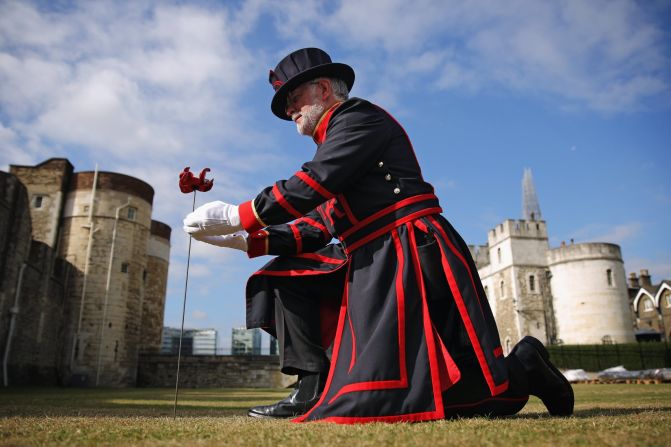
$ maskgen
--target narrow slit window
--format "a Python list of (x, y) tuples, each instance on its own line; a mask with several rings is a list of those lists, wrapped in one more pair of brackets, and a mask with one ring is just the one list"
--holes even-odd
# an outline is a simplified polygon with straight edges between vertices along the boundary
[(43, 202), (44, 196), (40, 195), (36, 195), (33, 200), (33, 204), (34, 208), (41, 208), (43, 204)]
[(129, 263), (125, 262), (121, 264), (121, 273), (128, 273), (129, 267)]
[(535, 277), (534, 275), (530, 275), (529, 278), (529, 290), (532, 292), (536, 291), (535, 290)]
[(613, 284), (613, 276), (612, 271), (611, 269), (607, 269), (606, 274), (607, 278), (607, 282), (608, 286), (612, 286)]

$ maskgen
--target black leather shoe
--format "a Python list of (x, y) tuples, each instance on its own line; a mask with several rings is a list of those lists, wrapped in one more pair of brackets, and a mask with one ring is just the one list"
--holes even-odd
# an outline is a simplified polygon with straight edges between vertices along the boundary
[(313, 374), (301, 378), (296, 387), (287, 397), (272, 405), (252, 407), (248, 411), (248, 416), (259, 418), (289, 418), (296, 417), (305, 413), (316, 404), (320, 396), (324, 386), (323, 374)]
[(549, 361), (549, 354), (541, 342), (534, 337), (526, 336), (513, 348), (511, 355), (515, 356), (523, 366), (527, 374), (529, 385), (529, 393), (538, 397), (542, 400), (551, 415), (558, 416), (568, 416), (573, 413), (574, 403), (574, 395), (571, 385), (561, 372)]

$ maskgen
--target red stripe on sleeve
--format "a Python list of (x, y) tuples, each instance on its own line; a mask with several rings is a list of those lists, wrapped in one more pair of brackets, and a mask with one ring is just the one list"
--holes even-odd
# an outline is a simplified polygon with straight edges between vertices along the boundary
[(293, 233), (296, 245), (296, 254), (298, 254), (302, 253), (303, 249), (302, 244), (302, 237), (300, 231), (296, 226), (295, 224), (291, 224), (293, 225), (289, 225)]
[(335, 196), (306, 173), (302, 171), (299, 171), (294, 175), (300, 179), (326, 199), (330, 199)]
[(329, 239), (330, 240), (332, 236), (326, 227), (322, 224), (310, 218), (305, 217), (296, 221), (296, 224), (301, 223), (305, 223), (318, 229), (324, 234), (325, 238)]
[(273, 194), (276, 200), (288, 213), (297, 218), (303, 217), (303, 214), (299, 213), (286, 199), (282, 194), (276, 184), (275, 184), (272, 189)]

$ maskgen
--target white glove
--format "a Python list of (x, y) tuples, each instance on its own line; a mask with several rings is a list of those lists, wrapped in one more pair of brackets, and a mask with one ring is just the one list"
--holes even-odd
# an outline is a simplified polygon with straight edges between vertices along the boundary
[(194, 239), (213, 245), (221, 247), (231, 248), (247, 252), (248, 247), (247, 240), (248, 233), (243, 230), (231, 234), (220, 236), (197, 235), (193, 235)]
[(205, 204), (197, 208), (192, 212), (187, 215), (183, 221), (184, 227), (184, 231), (194, 236), (201, 236), (224, 235), (230, 234), (242, 229), (238, 210), (238, 206), (229, 204), (219, 201), (213, 201)]

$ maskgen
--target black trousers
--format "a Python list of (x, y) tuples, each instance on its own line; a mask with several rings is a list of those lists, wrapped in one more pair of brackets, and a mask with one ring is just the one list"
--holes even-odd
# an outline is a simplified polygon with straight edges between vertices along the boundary
[[(330, 365), (323, 342), (320, 312), (320, 305), (339, 303), (342, 295), (346, 268), (327, 274), (304, 276), (264, 276), (264, 289), (275, 297), (275, 327), (270, 329), (278, 339), (281, 371), (286, 374), (297, 375), (313, 372), (327, 373)], [(528, 400), (528, 381), (522, 364), (513, 355), (506, 358), (509, 375), (509, 389), (497, 397), (492, 397), (474, 353), (453, 299), (449, 295), (449, 287), (434, 289), (447, 291), (443, 296), (428, 296), (431, 317), (443, 341), (461, 372), (461, 380), (443, 393), (446, 417), (460, 417), (480, 415), (502, 416), (515, 414), (522, 409)]]

